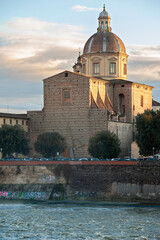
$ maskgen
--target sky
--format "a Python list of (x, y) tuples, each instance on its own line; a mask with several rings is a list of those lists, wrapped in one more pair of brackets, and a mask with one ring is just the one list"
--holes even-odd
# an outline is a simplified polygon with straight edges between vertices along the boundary
[(12, 113), (24, 113), (31, 110), (41, 110), (43, 106), (43, 79), (65, 70), (71, 70), (77, 58), (79, 50), (82, 52), (85, 43), (89, 37), (97, 31), (99, 13), (102, 11), (104, 3), (111, 17), (111, 22), (112, 32), (119, 36), (123, 41), (126, 47), (127, 53), (129, 55), (128, 62), (128, 80), (150, 85), (154, 87), (153, 94), (153, 99), (160, 102), (160, 10), (160, 0), (109, 0), (105, 1), (97, 0), (63, 0), (59, 1), (55, 0), (0, 0), (0, 111)]

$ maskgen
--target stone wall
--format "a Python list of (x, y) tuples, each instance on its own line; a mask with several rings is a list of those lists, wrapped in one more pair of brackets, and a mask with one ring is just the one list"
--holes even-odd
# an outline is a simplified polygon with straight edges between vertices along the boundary
[(92, 163), (89, 165), (66, 165), (36, 166), (0, 166), (0, 198), (15, 198), (28, 199), (30, 195), (34, 199), (41, 199), (40, 196), (42, 196), (42, 199), (46, 199), (52, 196), (52, 199), (59, 199), (59, 196), (64, 199), (71, 200), (101, 200), (105, 201), (110, 200), (144, 201), (153, 201), (160, 202), (160, 164), (157, 160), (156, 162), (141, 162), (136, 165), (131, 166), (127, 165), (92, 165)]
[[(152, 107), (152, 91), (153, 87), (147, 85), (135, 83), (134, 82), (132, 91), (133, 91), (132, 95), (133, 109), (133, 115), (134, 119), (135, 117), (138, 113), (142, 113), (145, 111), (143, 110), (150, 109), (151, 111)], [(144, 99), (141, 99), (142, 98)]]
[(30, 156), (40, 156), (35, 152), (34, 147), (34, 143), (37, 139), (38, 135), (42, 133), (43, 131), (43, 127), (44, 119), (43, 121), (44, 117), (43, 110), (41, 111), (29, 111), (28, 110), (27, 115), (29, 119), (28, 131), (29, 131), (30, 148), (31, 148), (30, 152)]
[(119, 156), (126, 156), (130, 155), (131, 148), (131, 144), (133, 140), (133, 124), (131, 123), (127, 123), (115, 121), (108, 121), (108, 129), (113, 132), (117, 135), (121, 142), (121, 155)]

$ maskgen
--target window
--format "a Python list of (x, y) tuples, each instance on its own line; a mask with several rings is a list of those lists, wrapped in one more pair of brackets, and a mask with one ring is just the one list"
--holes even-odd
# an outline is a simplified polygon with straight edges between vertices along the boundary
[(63, 89), (62, 92), (62, 103), (66, 105), (70, 105), (71, 103), (71, 89)]
[(18, 124), (18, 120), (16, 120), (16, 124)]
[(135, 105), (133, 105), (133, 111), (135, 111)]
[(3, 124), (6, 124), (6, 119), (3, 119)]
[(22, 120), (22, 125), (24, 125), (24, 120)]
[(93, 73), (95, 74), (99, 74), (100, 72), (100, 64), (98, 63), (94, 63), (93, 66)]
[(68, 72), (65, 72), (65, 77), (68, 77)]
[(119, 111), (122, 117), (123, 116), (125, 115), (125, 99), (123, 94), (119, 94)]
[(103, 30), (104, 25), (103, 24), (103, 20), (101, 23), (101, 27)]
[(127, 64), (124, 64), (124, 75), (127, 75)]
[(86, 73), (86, 64), (83, 64), (82, 67), (82, 72), (85, 73)]
[(141, 95), (141, 104), (140, 104), (142, 108), (143, 106), (143, 95)]
[(116, 72), (116, 63), (112, 63), (114, 62), (110, 63), (110, 74), (115, 74)]
[(106, 20), (105, 24), (106, 22), (106, 29), (108, 29), (108, 22)]
[(12, 124), (12, 119), (10, 119), (10, 124)]

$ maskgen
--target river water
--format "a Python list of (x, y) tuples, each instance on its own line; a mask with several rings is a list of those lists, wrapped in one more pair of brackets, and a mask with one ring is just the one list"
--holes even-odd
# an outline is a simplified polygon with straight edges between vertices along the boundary
[(57, 204), (50, 202), (21, 202), (1, 200), (0, 203), (0, 239), (13, 240), (27, 239), (36, 240), (79, 240), (83, 239), (88, 240), (101, 240), (105, 239), (112, 240), (120, 240), (118, 239), (127, 240), (156, 240), (160, 239), (160, 207), (156, 206), (125, 204), (113, 204), (83, 203), (79, 204), (71, 203), (70, 204), (66, 203)]

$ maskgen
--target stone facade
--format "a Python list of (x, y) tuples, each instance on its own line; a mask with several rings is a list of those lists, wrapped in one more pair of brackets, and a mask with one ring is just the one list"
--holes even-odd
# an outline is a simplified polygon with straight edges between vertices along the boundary
[[(134, 131), (132, 106), (135, 102), (135, 109), (140, 108), (140, 101), (137, 96), (142, 94), (139, 89), (139, 93), (136, 92), (136, 101), (132, 101), (135, 85), (129, 81), (119, 80), (107, 81), (67, 71), (61, 73), (44, 80), (44, 107), (42, 111), (28, 112), (28, 116), (30, 120), (30, 136), (32, 148), (32, 155), (35, 154), (33, 146), (39, 134), (46, 132), (58, 132), (66, 138), (68, 146), (67, 152), (63, 155), (70, 157), (88, 157), (88, 143), (90, 136), (93, 136), (97, 132), (103, 130), (109, 130), (116, 133), (121, 142), (122, 156), (130, 154), (131, 149), (130, 145), (133, 140)], [(119, 112), (119, 95), (123, 94), (125, 99), (124, 106), (125, 111), (124, 115)], [(148, 87), (148, 92), (143, 93), (148, 99), (142, 108), (142, 111), (151, 105), (149, 101), (149, 97), (151, 93), (152, 88)], [(64, 94), (68, 94), (66, 99)], [(142, 88), (144, 85), (139, 84)]]

